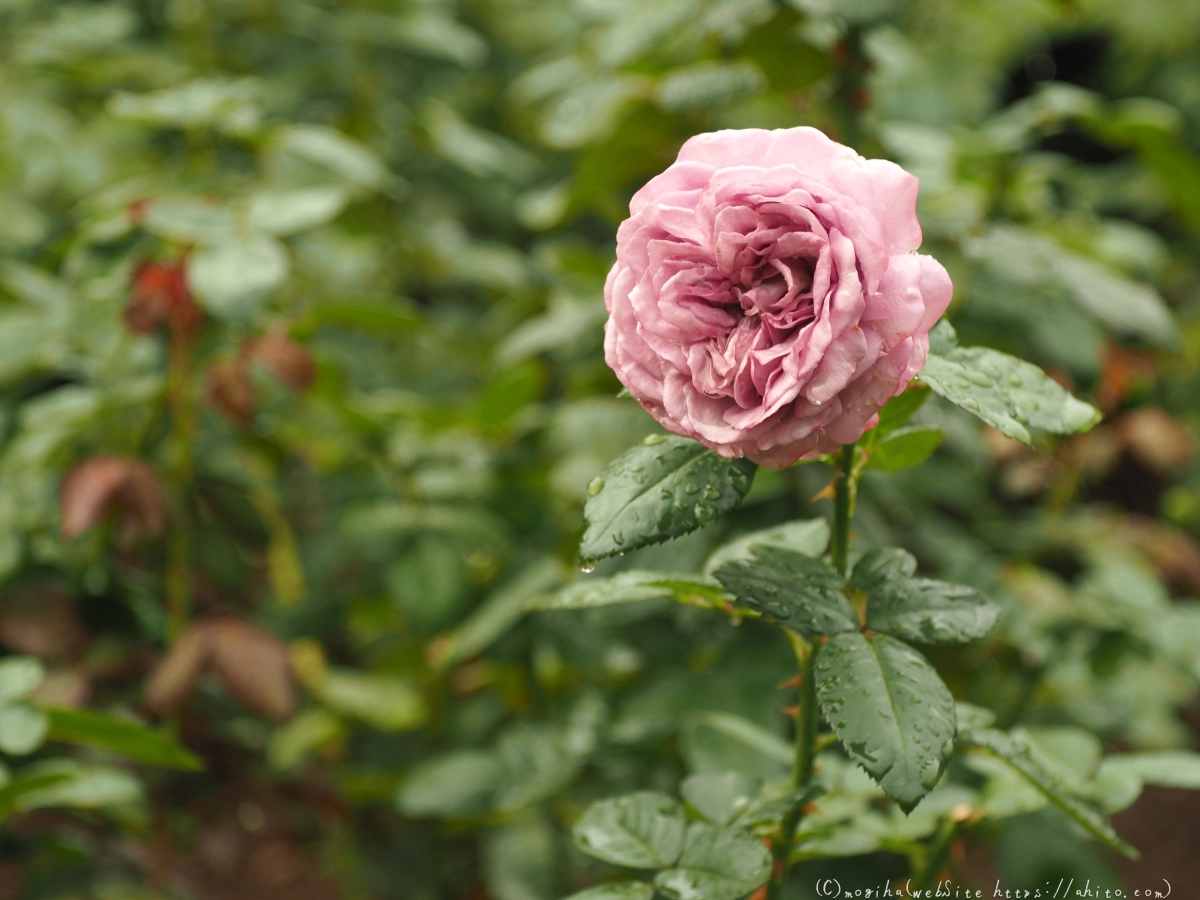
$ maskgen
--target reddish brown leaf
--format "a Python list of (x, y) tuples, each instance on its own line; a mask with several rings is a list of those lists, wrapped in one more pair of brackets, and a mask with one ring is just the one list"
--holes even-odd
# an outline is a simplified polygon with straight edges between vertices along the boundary
[(297, 392), (309, 391), (316, 380), (316, 365), (309, 351), (282, 332), (272, 331), (259, 338), (246, 342), (245, 353), (249, 358), (265, 367), (281, 382)]
[(285, 644), (272, 634), (240, 620), (222, 619), (208, 623), (209, 666), (212, 672), (230, 697), (249, 710), (269, 719), (281, 721), (290, 717), (294, 711), (295, 699), (288, 650)]
[(188, 628), (173, 642), (166, 655), (152, 671), (144, 690), (144, 700), (147, 708), (160, 715), (169, 715), (181, 709), (190, 698), (201, 675), (207, 667), (209, 658), (209, 629), (202, 623)]
[(156, 472), (145, 462), (132, 457), (110, 456), (94, 456), (78, 464), (65, 475), (60, 488), (60, 527), (64, 538), (74, 539), (111, 515), (115, 515), (120, 523), (119, 539), (126, 544), (139, 537), (157, 535), (165, 529), (168, 518), (168, 506), (165, 492)]
[(252, 422), (257, 399), (255, 389), (244, 361), (237, 359), (214, 363), (206, 372), (204, 380), (204, 397), (209, 406), (220, 415), (241, 428), (248, 428)]
[(134, 268), (129, 301), (122, 316), (130, 331), (139, 334), (151, 334), (165, 325), (179, 331), (194, 332), (203, 323), (204, 311), (196, 304), (187, 285), (184, 264), (182, 260), (167, 263), (143, 261)]

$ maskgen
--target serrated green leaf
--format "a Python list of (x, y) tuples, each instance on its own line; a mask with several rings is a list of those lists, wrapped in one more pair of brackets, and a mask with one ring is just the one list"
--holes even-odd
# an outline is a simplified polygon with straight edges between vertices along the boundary
[(995, 350), (979, 347), (964, 348), (957, 346), (957, 337), (948, 322), (941, 321), (931, 333), (929, 359), (919, 378), (946, 400), (970, 412), (1010, 437), (1032, 445), (1031, 429), (1063, 434), (1088, 430), (1100, 420), (1100, 413), (1094, 407), (1072, 396), (1036, 366)]
[(709, 523), (738, 505), (749, 491), (757, 466), (746, 459), (726, 460), (692, 440), (675, 436), (653, 435), (619, 457), (591, 484), (584, 515), (588, 525), (580, 546), (580, 559), (587, 563), (683, 535)]
[(608, 862), (633, 868), (662, 868), (676, 862), (684, 845), (686, 819), (682, 806), (670, 796), (656, 792), (641, 792), (604, 800), (592, 804), (574, 826), (573, 835), (576, 845), (585, 852)]
[(793, 551), (767, 545), (752, 546), (753, 560), (737, 560), (724, 564), (713, 573), (716, 579), (736, 597), (737, 603), (762, 614), (788, 627), (810, 634), (834, 634), (855, 630), (860, 626), (853, 606), (843, 592), (844, 579), (825, 562)]
[(466, 750), (452, 753), (425, 761), (409, 773), (397, 791), (395, 801), (397, 809), (404, 815), (415, 817), (444, 817), (483, 812), (503, 773), (503, 762), (495, 754), (483, 751)]
[(17, 656), (0, 660), (0, 705), (27, 698), (42, 682), (45, 676), (45, 668), (39, 659), (27, 656)]
[(916, 426), (899, 429), (876, 441), (872, 444), (867, 462), (866, 468), (892, 472), (914, 467), (923, 463), (939, 448), (945, 436), (942, 429)]
[(533, 596), (527, 605), (527, 610), (538, 611), (580, 609), (665, 598), (699, 597), (715, 601), (729, 598), (718, 581), (687, 573), (675, 573), (647, 570), (628, 570), (606, 578), (584, 578), (556, 592)]
[(727, 825), (751, 806), (761, 786), (761, 779), (754, 775), (742, 772), (731, 771), (720, 773), (705, 773), (693, 775), (684, 780), (680, 789), (683, 799), (708, 820), (717, 825)]
[(197, 771), (203, 769), (202, 761), (184, 747), (172, 736), (134, 721), (92, 710), (80, 710), (52, 707), (43, 707), (49, 721), (48, 739), (113, 753), (143, 764), (186, 771)]
[(973, 730), (960, 736), (960, 741), (966, 747), (985, 752), (1003, 761), (1027, 781), (1053, 805), (1104, 844), (1130, 858), (1135, 859), (1141, 856), (1137, 850), (1119, 837), (1107, 820), (1098, 810), (1066, 792), (1065, 788), (1031, 756), (1026, 747), (1003, 732), (986, 728)]
[(601, 885), (578, 892), (569, 896), (564, 900), (652, 900), (654, 893), (654, 887), (643, 882), (621, 882), (612, 884)]
[(770, 874), (771, 856), (760, 841), (747, 833), (694, 822), (688, 827), (686, 843), (675, 867), (661, 871), (655, 876), (655, 885), (661, 893), (673, 900), (735, 900), (762, 885)]
[(857, 632), (836, 635), (820, 649), (815, 663), (818, 699), (826, 719), (831, 723), (851, 759), (858, 763), (908, 813), (936, 784), (952, 750), (956, 725), (953, 699), (938, 674), (919, 652), (886, 634), (868, 638)]
[(922, 578), (913, 577), (918, 563), (912, 555), (900, 548), (875, 548), (864, 555), (856, 564), (850, 580), (850, 587), (867, 594), (867, 625), (874, 630), (917, 643), (961, 643), (983, 637), (994, 626), (999, 608), (986, 597), (970, 587)]
[(752, 547), (759, 545), (778, 547), (813, 557), (821, 557), (829, 543), (830, 528), (824, 517), (790, 522), (746, 534), (717, 548), (706, 561), (703, 570), (706, 575), (710, 575), (723, 564), (737, 560), (753, 560)]

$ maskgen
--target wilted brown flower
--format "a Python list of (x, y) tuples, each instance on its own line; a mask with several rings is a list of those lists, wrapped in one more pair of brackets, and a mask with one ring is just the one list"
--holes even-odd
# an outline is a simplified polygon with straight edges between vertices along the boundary
[(204, 377), (204, 397), (209, 406), (220, 415), (241, 428), (248, 428), (252, 423), (257, 399), (256, 392), (247, 367), (242, 358), (217, 362), (210, 366)]
[(190, 698), (201, 675), (212, 674), (230, 697), (250, 711), (274, 721), (290, 718), (295, 706), (294, 690), (286, 646), (274, 635), (239, 619), (221, 618), (194, 623), (181, 634), (152, 673), (145, 689), (145, 705), (158, 714), (170, 714), (182, 708)]
[(150, 465), (136, 458), (119, 456), (93, 456), (76, 465), (64, 476), (60, 490), (60, 527), (64, 538), (74, 539), (110, 515), (115, 515), (119, 523), (118, 541), (127, 544), (140, 537), (158, 535), (166, 526), (169, 512), (166, 495), (158, 475)]
[(129, 301), (125, 308), (123, 318), (130, 331), (139, 334), (150, 334), (165, 325), (179, 331), (192, 332), (199, 327), (204, 317), (203, 311), (195, 302), (187, 285), (185, 268), (182, 260), (166, 263), (143, 261), (134, 268)]
[(281, 382), (295, 391), (304, 392), (312, 388), (316, 378), (316, 366), (311, 354), (307, 349), (281, 331), (270, 331), (262, 336), (246, 342), (243, 346), (243, 351), (249, 359), (264, 366)]

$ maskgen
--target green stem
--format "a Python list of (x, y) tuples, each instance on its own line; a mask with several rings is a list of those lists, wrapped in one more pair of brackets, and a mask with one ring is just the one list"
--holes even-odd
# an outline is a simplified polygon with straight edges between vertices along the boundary
[[(802, 791), (811, 781), (820, 720), (815, 685), (815, 661), (819, 645), (810, 645), (797, 634), (787, 631), (798, 657), (801, 669), (792, 778), (792, 792)], [(843, 576), (847, 574), (851, 516), (853, 512), (856, 475), (854, 471), (855, 445), (842, 447), (835, 482), (834, 517), (831, 551), (833, 565)], [(803, 815), (803, 804), (797, 801), (788, 811), (781, 824), (780, 833), (772, 848), (774, 862), (772, 879), (767, 887), (767, 900), (780, 900), (790, 863), (790, 857), (798, 827)]]
[(855, 444), (849, 444), (842, 447), (835, 481), (834, 518), (831, 542), (831, 561), (835, 569), (844, 576), (848, 573), (848, 556), (850, 537), (850, 521), (853, 513), (855, 486), (854, 466)]
[[(816, 646), (810, 646), (801, 661), (801, 680), (796, 729), (795, 754), (792, 775), (792, 788), (794, 792), (800, 791), (810, 783), (813, 772), (813, 763), (819, 720), (815, 687), (814, 663), (816, 655)], [(795, 802), (788, 811), (781, 824), (780, 834), (772, 849), (774, 862), (772, 879), (768, 886), (767, 900), (776, 900), (780, 897), (790, 864), (790, 856), (799, 824), (803, 816), (803, 803)]]
[(932, 890), (938, 876), (944, 865), (951, 846), (958, 830), (958, 823), (951, 819), (947, 818), (943, 822), (938, 834), (931, 845), (929, 853), (920, 872), (915, 893), (920, 896), (924, 896), (926, 891)]

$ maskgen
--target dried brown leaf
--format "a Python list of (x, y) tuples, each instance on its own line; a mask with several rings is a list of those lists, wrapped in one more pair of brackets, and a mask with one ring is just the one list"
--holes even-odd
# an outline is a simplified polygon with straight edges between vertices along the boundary
[(68, 539), (76, 538), (109, 516), (116, 515), (120, 523), (119, 538), (124, 544), (140, 537), (157, 535), (166, 528), (169, 512), (165, 491), (157, 474), (151, 466), (137, 458), (118, 456), (93, 456), (76, 465), (64, 476), (60, 489), (60, 525), (63, 536)]
[(221, 619), (208, 622), (209, 635), (210, 669), (230, 697), (249, 710), (274, 721), (283, 721), (291, 716), (296, 704), (287, 646), (271, 633), (237, 619)]

